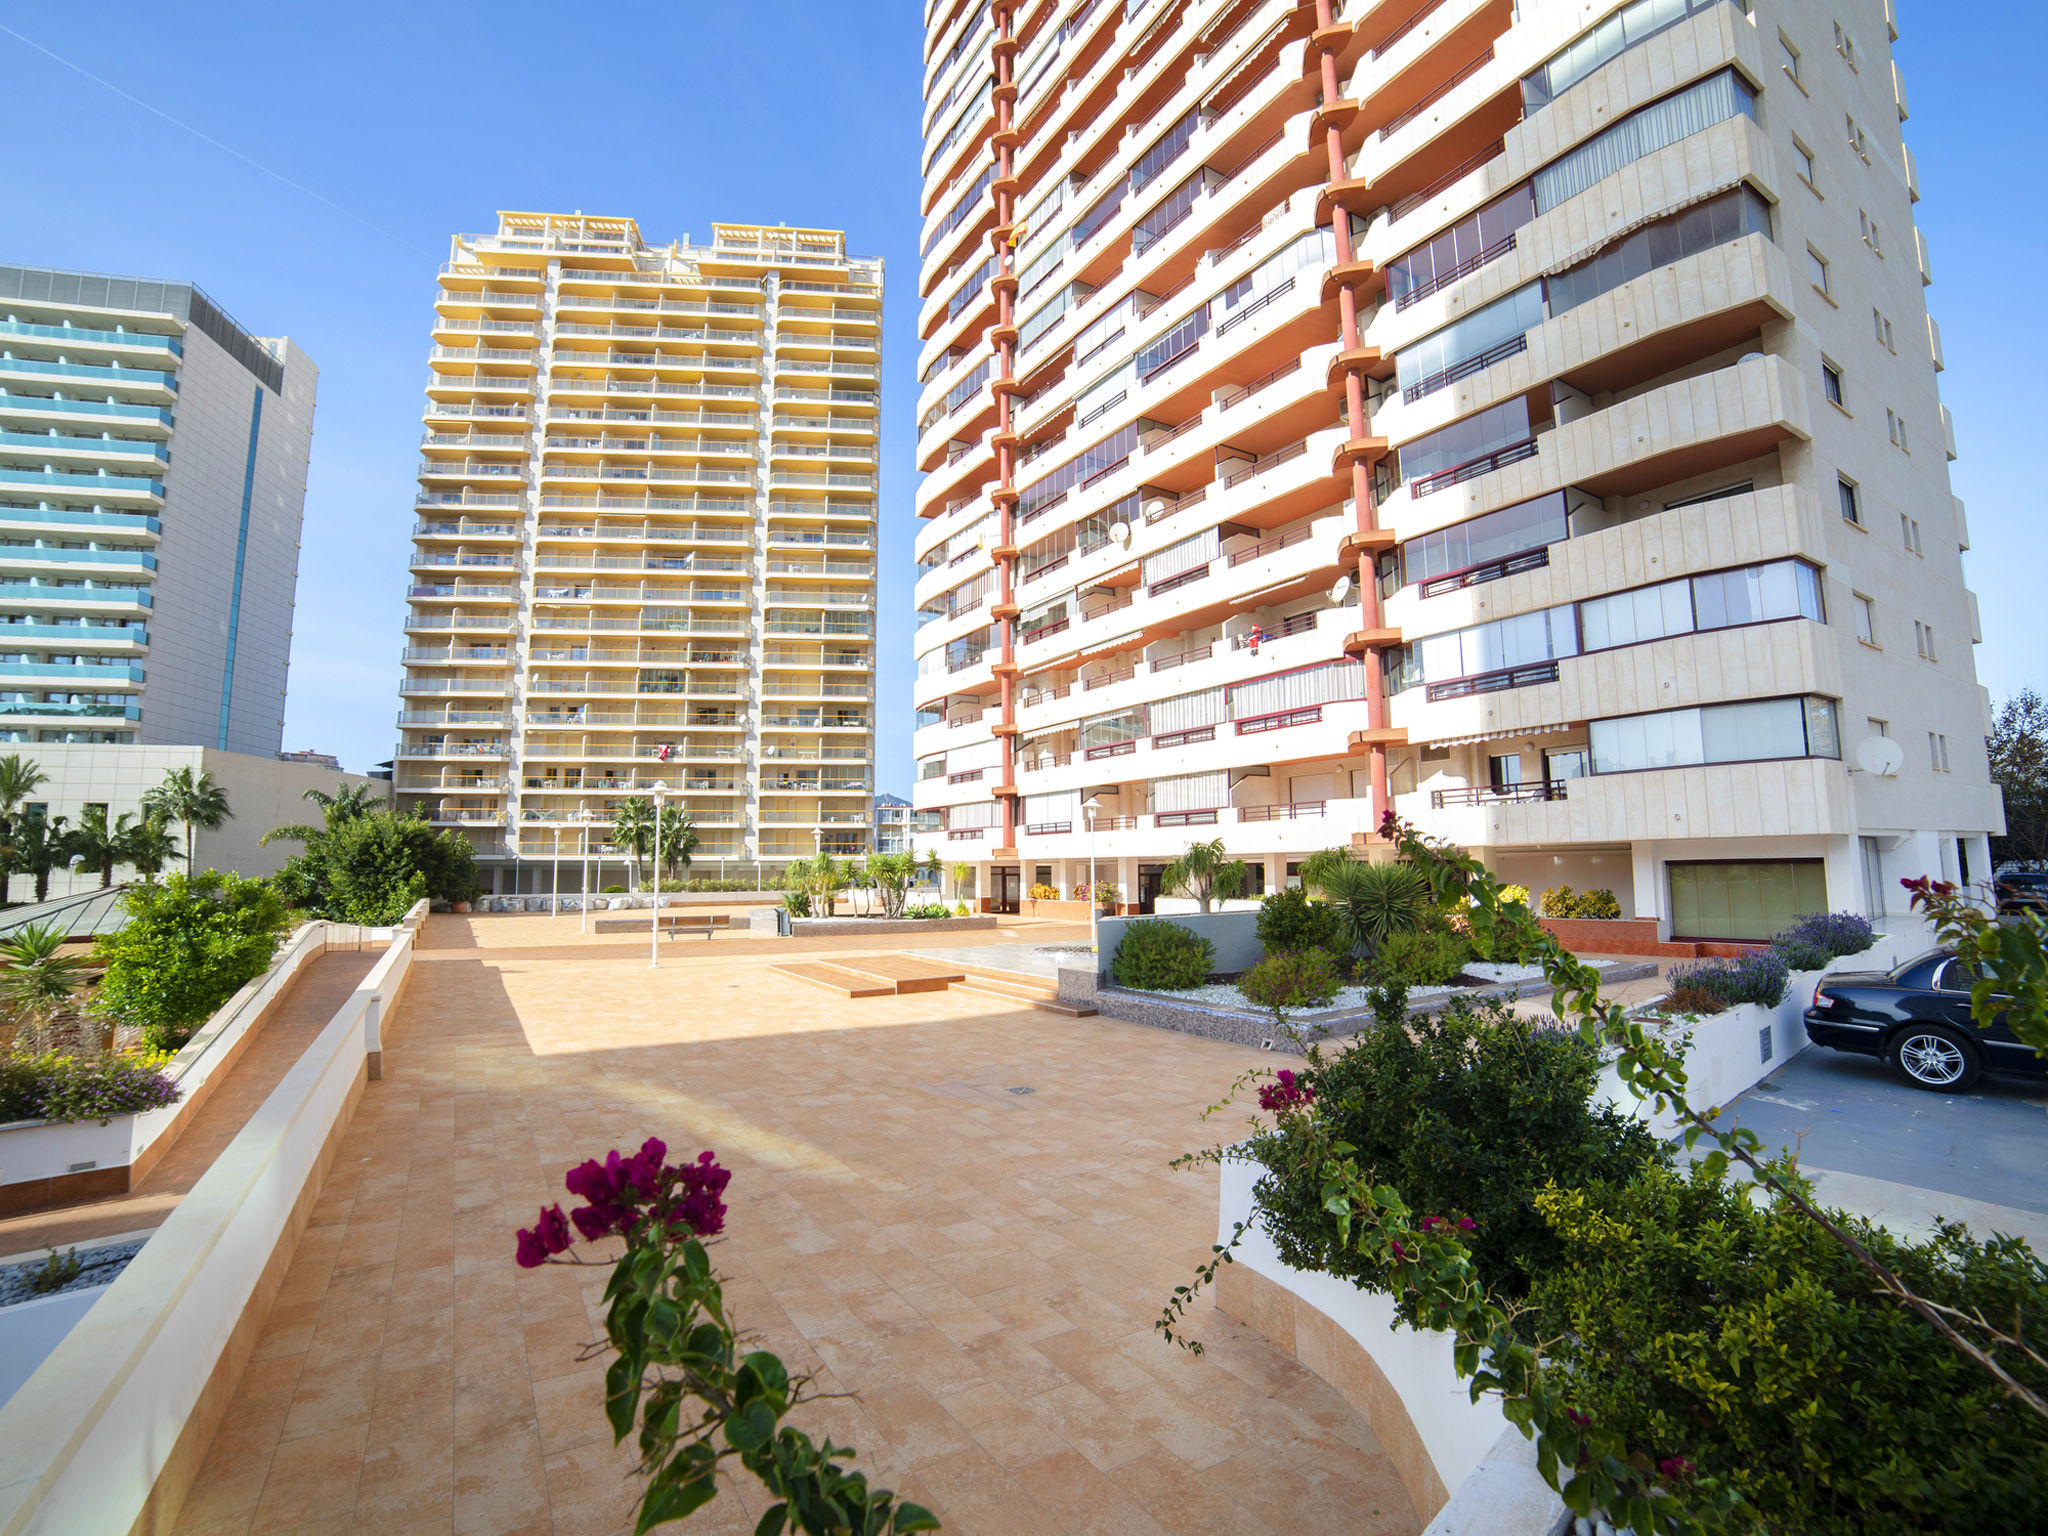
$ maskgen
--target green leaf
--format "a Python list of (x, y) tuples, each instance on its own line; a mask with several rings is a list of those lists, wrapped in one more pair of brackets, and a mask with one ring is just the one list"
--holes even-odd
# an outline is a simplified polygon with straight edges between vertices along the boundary
[(640, 1392), (640, 1374), (631, 1357), (621, 1354), (606, 1371), (606, 1416), (614, 1432), (615, 1444), (623, 1440), (631, 1430)]
[(763, 1515), (756, 1528), (755, 1536), (781, 1536), (787, 1521), (788, 1504), (783, 1501), (770, 1507)]
[(904, 1501), (897, 1506), (892, 1523), (892, 1530), (898, 1533), (941, 1530), (940, 1522), (924, 1507), (908, 1501)]
[(639, 1536), (661, 1524), (684, 1519), (712, 1500), (717, 1492), (715, 1477), (709, 1467), (686, 1482), (672, 1483), (658, 1481), (650, 1487), (643, 1499), (633, 1536)]
[(768, 1443), (776, 1429), (776, 1416), (772, 1408), (764, 1401), (756, 1400), (735, 1413), (725, 1422), (724, 1431), (728, 1443), (736, 1450), (743, 1452), (755, 1451)]
[(787, 1394), (789, 1379), (786, 1367), (775, 1354), (765, 1351), (755, 1351), (744, 1357), (743, 1365), (758, 1379), (767, 1391), (777, 1394)]

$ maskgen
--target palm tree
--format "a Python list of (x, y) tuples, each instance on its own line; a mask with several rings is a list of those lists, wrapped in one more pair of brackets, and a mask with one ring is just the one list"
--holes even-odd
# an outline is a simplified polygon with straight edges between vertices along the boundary
[(885, 918), (901, 917), (907, 901), (907, 892), (918, 871), (916, 855), (908, 851), (872, 854), (865, 861), (865, 873), (881, 894)]
[(1419, 929), (1431, 908), (1431, 893), (1421, 873), (1405, 863), (1362, 863), (1344, 849), (1325, 849), (1304, 860), (1300, 873), (1304, 885), (1321, 892), (1338, 909), (1350, 934), (1354, 954), (1373, 955), (1394, 934)]
[(813, 857), (794, 859), (785, 871), (785, 883), (789, 888), (803, 892), (810, 901), (810, 915), (831, 917), (836, 914), (836, 900), (845, 883), (845, 869), (828, 853), (820, 851)]
[(653, 806), (647, 797), (633, 796), (621, 802), (615, 812), (610, 837), (612, 843), (626, 852), (631, 862), (630, 887), (638, 889), (640, 863), (651, 853), (655, 823)]
[[(100, 889), (110, 888), (115, 865), (121, 860), (119, 830), (109, 827), (106, 805), (94, 803), (86, 806), (79, 825), (68, 833), (65, 840), (67, 856), (100, 873)], [(121, 821), (130, 820), (130, 813), (123, 813)]]
[[(48, 777), (34, 761), (12, 754), (0, 759), (0, 856), (11, 839), (15, 822), (27, 798), (46, 782)], [(0, 862), (0, 904), (11, 903), (11, 870)]]
[(279, 825), (262, 835), (260, 844), (266, 846), (274, 840), (296, 840), (310, 845), (339, 826), (372, 814), (383, 808), (383, 798), (378, 796), (374, 786), (340, 784), (332, 794), (315, 788), (303, 791), (302, 798), (321, 807), (323, 825), (317, 828), (302, 824)]
[(117, 818), (113, 839), (119, 846), (118, 861), (130, 866), (145, 880), (153, 879), (170, 862), (184, 857), (177, 850), (176, 841), (160, 819), (146, 815), (138, 819), (125, 812)]
[(165, 772), (165, 777), (142, 797), (143, 810), (165, 821), (176, 820), (184, 824), (185, 860), (189, 870), (192, 866), (196, 829), (217, 830), (233, 815), (224, 791), (209, 771), (196, 771), (188, 765)]
[(688, 869), (699, 843), (699, 838), (691, 815), (682, 806), (663, 806), (660, 817), (659, 857), (665, 877)]
[(0, 943), (0, 1005), (35, 1029), (47, 1025), (85, 982), (85, 963), (82, 958), (62, 955), (59, 950), (66, 937), (55, 924), (24, 924)]
[(947, 867), (954, 883), (954, 897), (956, 904), (964, 902), (966, 889), (973, 878), (973, 865), (967, 861), (955, 861)]
[(1193, 843), (1181, 857), (1171, 862), (1161, 874), (1161, 888), (1191, 896), (1196, 899), (1203, 914), (1210, 913), (1212, 900), (1230, 900), (1241, 892), (1250, 873), (1244, 861), (1228, 857), (1222, 838)]
[(50, 880), (54, 870), (68, 862), (71, 857), (66, 817), (33, 812), (20, 818), (9, 840), (8, 865), (12, 871), (33, 875), (35, 882), (35, 900), (39, 903), (48, 899)]

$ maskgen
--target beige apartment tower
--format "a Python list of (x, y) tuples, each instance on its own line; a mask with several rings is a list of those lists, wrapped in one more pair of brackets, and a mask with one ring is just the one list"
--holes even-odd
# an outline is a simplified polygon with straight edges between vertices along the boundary
[(1150, 911), (1162, 866), (1195, 839), (1221, 838), (1273, 890), (1317, 847), (1372, 847), (1390, 809), (1533, 887), (1604, 887), (1668, 939), (1761, 938), (1800, 910), (1899, 910), (1903, 875), (1983, 879), (2001, 808), (1988, 777), (1963, 513), (1948, 484), (1954, 432), (1936, 384), (1944, 360), (1923, 292), (1932, 279), (1887, 0), (937, 0), (928, 8), (922, 273), (915, 844), (975, 865), (980, 895), (1002, 910), (1040, 881), (1071, 891), (1095, 864), (1128, 906)]
[(605, 836), (621, 800), (662, 790), (698, 827), (697, 873), (720, 861), (784, 862), (819, 850), (859, 854), (871, 846), (877, 459), (882, 275), (880, 262), (850, 257), (837, 231), (715, 224), (709, 244), (648, 245), (631, 218), (505, 212), (494, 234), (456, 237), (436, 291), (394, 784), (400, 802), (471, 836), (494, 892), (548, 891), (559, 848), (562, 890), (575, 890), (586, 850), (603, 885), (626, 877)]

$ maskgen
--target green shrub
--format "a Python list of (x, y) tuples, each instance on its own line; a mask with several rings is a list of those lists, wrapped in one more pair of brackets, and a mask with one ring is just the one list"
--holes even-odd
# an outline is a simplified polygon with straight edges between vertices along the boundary
[(626, 894), (626, 887), (621, 884), (613, 884), (602, 887), (603, 894)]
[[(1683, 1455), (1703, 1477), (1726, 1478), (1756, 1506), (1764, 1530), (1815, 1536), (1877, 1536), (1925, 1532), (2037, 1532), (2048, 1528), (2048, 1459), (2039, 1422), (1913, 1312), (1877, 1292), (1868, 1271), (1815, 1223), (1784, 1202), (1759, 1207), (1745, 1183), (1649, 1168), (1624, 1186), (1539, 1192), (1536, 1203), (1570, 1260), (1539, 1271), (1526, 1300), (1568, 1379), (1573, 1406), (1653, 1459)], [(1839, 1211), (1835, 1218), (1920, 1297), (2035, 1331), (2048, 1319), (2048, 1274), (2016, 1238), (1977, 1242), (1953, 1225), (1925, 1242), (1906, 1241)], [(2001, 1349), (2000, 1356), (2039, 1392), (2044, 1373)]]
[(1673, 990), (1694, 990), (1710, 994), (1729, 1006), (1752, 1003), (1771, 1009), (1783, 1001), (1789, 978), (1787, 964), (1778, 950), (1754, 949), (1733, 960), (1706, 961), (1690, 966), (1674, 967), (1666, 978)]
[(956, 904), (954, 914), (961, 917), (967, 917), (973, 915), (969, 907), (966, 902), (963, 901)]
[[(1662, 1155), (1647, 1127), (1591, 1100), (1600, 1065), (1599, 1052), (1572, 1032), (1540, 1026), (1499, 1000), (1454, 999), (1442, 1012), (1399, 1023), (1403, 1000), (1393, 987), (1385, 1000), (1384, 1023), (1327, 1053), (1306, 1073), (1316, 1092), (1316, 1114), (1334, 1138), (1356, 1147), (1356, 1161), (1375, 1183), (1392, 1183), (1415, 1211), (1476, 1220), (1469, 1240), (1483, 1282), (1518, 1293), (1563, 1258), (1566, 1244), (1536, 1210), (1536, 1197), (1552, 1179), (1565, 1188), (1629, 1178)], [(1268, 1170), (1259, 1187), (1259, 1204), (1284, 1261), (1369, 1285), (1378, 1277), (1366, 1260), (1341, 1241), (1317, 1180), (1289, 1172), (1300, 1165), (1293, 1148), (1278, 1139), (1254, 1138), (1251, 1152)]]
[(1313, 948), (1294, 953), (1271, 951), (1239, 978), (1238, 989), (1252, 1005), (1271, 1011), (1284, 1023), (1286, 1013), (1325, 1006), (1334, 999), (1342, 984), (1335, 957), (1325, 948)]
[(422, 816), (378, 811), (337, 819), (324, 829), (278, 828), (271, 837), (304, 835), (305, 851), (289, 860), (273, 881), (286, 902), (332, 920), (375, 926), (397, 923), (418, 900), (470, 901), (478, 892), (473, 844), (461, 833), (452, 829), (437, 833)]
[(1822, 970), (1835, 958), (1831, 951), (1817, 943), (1799, 937), (1782, 937), (1775, 941), (1772, 947), (1790, 971), (1811, 971)]
[(1542, 916), (1560, 919), (1620, 919), (1621, 905), (1611, 889), (1603, 889), (1575, 892), (1567, 885), (1544, 891), (1540, 901)]
[(1662, 1001), (1662, 1008), (1666, 1013), (1699, 1016), (1712, 1016), (1726, 1011), (1729, 1005), (1724, 999), (1709, 990), (1693, 985), (1674, 987)]
[(1142, 919), (1131, 923), (1125, 930), (1112, 960), (1112, 975), (1119, 986), (1142, 990), (1184, 990), (1202, 986), (1215, 966), (1215, 951), (1210, 942), (1190, 929), (1163, 919)]
[(1381, 945), (1375, 958), (1375, 972), (1384, 978), (1400, 980), (1409, 986), (1444, 986), (1455, 980), (1473, 957), (1472, 946), (1466, 936), (1448, 927), (1436, 926), (1392, 935)]
[(810, 915), (810, 903), (808, 894), (801, 891), (784, 891), (781, 896), (781, 903), (784, 910), (794, 917), (802, 917)]
[(1286, 889), (1267, 896), (1262, 900), (1256, 920), (1256, 935), (1264, 953), (1297, 955), (1310, 950), (1324, 950), (1338, 958), (1349, 952), (1350, 940), (1344, 916), (1328, 903), (1314, 901), (1301, 889)]
[(107, 966), (89, 1009), (110, 1023), (140, 1026), (151, 1049), (174, 1051), (237, 990), (267, 969), (292, 918), (283, 898), (267, 882), (209, 870), (197, 876), (174, 874), (162, 881), (136, 884), (125, 895), (127, 921), (121, 929), (98, 937), (95, 953)]
[(953, 915), (943, 903), (928, 903), (905, 906), (904, 917), (921, 920), (941, 920), (948, 919)]

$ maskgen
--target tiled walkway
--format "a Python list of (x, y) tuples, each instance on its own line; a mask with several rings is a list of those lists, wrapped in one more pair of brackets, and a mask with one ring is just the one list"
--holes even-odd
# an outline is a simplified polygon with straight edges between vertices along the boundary
[[(260, 1532), (612, 1532), (629, 1530), (635, 1487), (601, 1417), (600, 1365), (577, 1363), (578, 1345), (602, 1335), (595, 1304), (605, 1271), (516, 1270), (512, 1238), (577, 1160), (657, 1133), (685, 1156), (709, 1144), (733, 1171), (729, 1236), (714, 1252), (740, 1317), (825, 1390), (859, 1394), (801, 1410), (802, 1427), (855, 1446), (872, 1477), (934, 1507), (950, 1531), (972, 1533), (1414, 1533), (1421, 1525), (1367, 1426), (1325, 1383), (1204, 1306), (1197, 1324), (1211, 1351), (1197, 1360), (1160, 1343), (1150, 1327), (1162, 1301), (1206, 1254), (1214, 1232), (1214, 1176), (1169, 1171), (1175, 1154), (1235, 1133), (1196, 1114), (1258, 1057), (1242, 1048), (1100, 1019), (1070, 1021), (997, 999), (948, 991), (843, 1003), (769, 972), (786, 948), (742, 940), (677, 943), (650, 972), (642, 948), (575, 936), (572, 922), (513, 916), (431, 919), (380, 1082), (370, 1086), (178, 1530), (215, 1536)], [(731, 1488), (681, 1530), (751, 1532), (765, 1504), (751, 1485)], [(1019, 937), (1069, 941), (1081, 925), (1022, 925)]]
[(0, 1255), (12, 1255), (158, 1227), (239, 1131), (383, 953), (379, 948), (332, 952), (316, 958), (295, 978), (279, 1007), (163, 1157), (134, 1190), (122, 1196), (0, 1219)]

